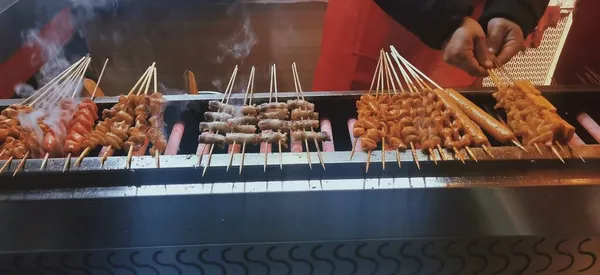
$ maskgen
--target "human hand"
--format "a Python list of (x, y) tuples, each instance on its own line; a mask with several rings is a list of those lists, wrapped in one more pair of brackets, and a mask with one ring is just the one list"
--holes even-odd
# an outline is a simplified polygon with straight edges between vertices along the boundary
[(510, 61), (511, 58), (521, 51), (525, 49), (525, 43), (523, 31), (519, 25), (505, 18), (495, 18), (490, 20), (488, 24), (487, 31), (488, 35), (487, 40), (490, 52), (496, 56), (496, 60), (499, 65), (503, 65)]
[(469, 17), (465, 17), (461, 26), (454, 32), (450, 38), (442, 47), (443, 57), (445, 62), (461, 69), (473, 76), (480, 77), (484, 77), (488, 75), (487, 70), (493, 68), (493, 63), (490, 57), (487, 46), (485, 33), (480, 24), (476, 21)]

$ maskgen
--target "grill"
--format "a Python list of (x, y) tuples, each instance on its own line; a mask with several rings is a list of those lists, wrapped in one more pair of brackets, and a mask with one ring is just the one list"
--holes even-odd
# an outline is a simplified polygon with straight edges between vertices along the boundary
[[(329, 189), (340, 188), (339, 182), (348, 181), (344, 188), (353, 186), (352, 179), (361, 182), (360, 188), (367, 185), (404, 186), (441, 186), (491, 184), (525, 185), (591, 183), (600, 178), (600, 172), (595, 171), (600, 157), (600, 126), (594, 121), (600, 117), (593, 103), (600, 99), (600, 90), (595, 87), (555, 87), (542, 89), (543, 93), (558, 109), (562, 117), (577, 128), (577, 136), (572, 142), (575, 154), (566, 147), (559, 153), (568, 163), (562, 164), (548, 149), (543, 148), (543, 155), (539, 155), (534, 148), (529, 148), (529, 154), (515, 147), (495, 145), (491, 150), (495, 158), (488, 157), (482, 149), (472, 149), (479, 162), (469, 161), (464, 165), (455, 159), (440, 162), (438, 166), (425, 154), (418, 152), (417, 156), (422, 168), (417, 170), (410, 150), (400, 154), (401, 168), (397, 164), (395, 152), (388, 151), (386, 157), (386, 170), (381, 165), (381, 150), (372, 153), (370, 170), (365, 174), (367, 154), (359, 151), (350, 161), (350, 153), (353, 143), (349, 130), (356, 115), (355, 102), (363, 92), (337, 92), (333, 93), (313, 92), (305, 93), (306, 99), (314, 103), (321, 116), (322, 130), (332, 133), (333, 141), (323, 147), (324, 169), (319, 164), (319, 158), (314, 144), (310, 144), (312, 168), (307, 164), (309, 160), (306, 152), (283, 152), (282, 157), (282, 170), (279, 166), (279, 157), (275, 146), (269, 155), (267, 169), (263, 171), (265, 155), (258, 146), (247, 146), (243, 174), (236, 169), (225, 170), (230, 158), (227, 149), (216, 148), (206, 175), (202, 176), (202, 169), (206, 162), (206, 156), (201, 162), (198, 154), (198, 123), (202, 120), (209, 100), (221, 99), (219, 95), (174, 95), (166, 96), (168, 103), (165, 113), (165, 118), (170, 136), (165, 155), (160, 157), (160, 168), (151, 156), (133, 156), (131, 169), (126, 169), (126, 157), (117, 153), (101, 165), (97, 150), (84, 159), (80, 167), (72, 165), (69, 171), (63, 172), (65, 159), (50, 159), (46, 167), (41, 171), (41, 160), (33, 159), (27, 160), (23, 168), (16, 177), (11, 177), (19, 162), (15, 160), (2, 175), (2, 188), (14, 189), (45, 188), (90, 187), (201, 183), (208, 184), (228, 183), (230, 185), (215, 185), (232, 192), (236, 183), (277, 182), (284, 183), (309, 180), (317, 183), (310, 188)], [(490, 110), (494, 103), (490, 90), (466, 90), (461, 93), (480, 106)], [(99, 109), (107, 108), (117, 102), (117, 98), (98, 98)], [(268, 93), (257, 93), (254, 97), (256, 103), (268, 101)], [(280, 93), (280, 100), (295, 99), (295, 93)], [(241, 153), (233, 157), (233, 167), (237, 168), (241, 161)], [(234, 94), (230, 102), (242, 102), (243, 94)], [(0, 109), (18, 101), (6, 100), (0, 103)], [(267, 191), (268, 184), (257, 189)], [(576, 156), (581, 155), (585, 163)], [(244, 188), (237, 191), (248, 191)]]

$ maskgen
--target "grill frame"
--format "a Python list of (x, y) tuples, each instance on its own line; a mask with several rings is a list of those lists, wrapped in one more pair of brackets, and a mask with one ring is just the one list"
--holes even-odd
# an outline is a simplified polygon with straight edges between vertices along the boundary
[[(339, 151), (322, 153), (327, 168), (325, 172), (318, 164), (318, 157), (313, 148), (311, 155), (313, 170), (308, 168), (306, 153), (283, 153), (284, 170), (279, 170), (277, 153), (270, 154), (268, 170), (263, 173), (264, 155), (250, 150), (246, 155), (244, 172), (240, 177), (237, 170), (242, 155), (236, 154), (233, 163), (234, 169), (224, 173), (230, 156), (217, 149), (205, 178), (201, 174), (204, 163), (198, 167), (199, 157), (191, 152), (196, 152), (197, 123), (202, 120), (202, 113), (206, 110), (208, 100), (221, 99), (220, 95), (209, 94), (189, 95), (165, 95), (168, 105), (164, 118), (170, 130), (175, 122), (182, 121), (187, 125), (184, 139), (188, 147), (183, 154), (172, 156), (161, 156), (160, 168), (156, 168), (155, 161), (149, 156), (133, 157), (131, 171), (125, 170), (125, 156), (109, 157), (103, 167), (97, 157), (86, 157), (79, 168), (72, 166), (68, 172), (62, 174), (65, 158), (50, 159), (45, 170), (40, 172), (41, 159), (28, 160), (18, 177), (10, 177), (16, 168), (19, 160), (14, 160), (8, 171), (0, 176), (4, 184), (0, 185), (0, 190), (21, 190), (69, 188), (80, 188), (196, 184), (226, 184), (231, 185), (248, 182), (289, 181), (313, 180), (318, 182), (344, 180), (382, 180), (403, 181), (415, 178), (431, 178), (423, 186), (441, 186), (522, 185), (600, 183), (600, 173), (593, 170), (600, 161), (600, 145), (589, 145), (577, 147), (577, 152), (588, 161), (584, 164), (572, 154), (562, 154), (569, 164), (563, 166), (547, 149), (541, 157), (532, 147), (529, 154), (512, 147), (492, 148), (493, 155), (503, 157), (491, 160), (481, 149), (473, 148), (475, 155), (482, 161), (478, 163), (472, 162), (463, 165), (454, 159), (435, 165), (427, 155), (418, 151), (417, 155), (423, 169), (419, 171), (414, 164), (411, 151), (401, 152), (402, 168), (398, 168), (395, 152), (386, 152), (387, 170), (381, 170), (381, 151), (374, 151), (371, 158), (372, 165), (369, 173), (364, 173), (367, 153), (357, 152), (354, 159), (350, 160), (350, 137), (346, 127), (346, 120), (355, 117), (354, 103), (365, 91), (349, 91), (345, 92), (306, 92), (305, 97), (316, 104), (316, 110), (332, 120), (335, 144)], [(565, 87), (540, 87), (544, 95), (557, 106), (558, 110), (573, 109), (573, 102), (585, 103), (581, 106), (588, 110), (596, 97), (600, 101), (600, 87), (589, 86)], [(463, 94), (475, 102), (492, 106), (491, 88), (461, 90)], [(100, 110), (118, 102), (118, 97), (97, 98)], [(257, 93), (255, 102), (268, 100), (268, 93)], [(296, 97), (294, 93), (282, 92), (279, 97), (283, 100)], [(17, 102), (17, 100), (1, 100), (0, 109)], [(231, 101), (243, 99), (243, 94), (233, 94)], [(552, 171), (565, 168), (569, 172), (557, 174)], [(334, 102), (339, 103), (338, 108), (325, 108)], [(570, 119), (572, 124), (574, 114), (567, 114)]]

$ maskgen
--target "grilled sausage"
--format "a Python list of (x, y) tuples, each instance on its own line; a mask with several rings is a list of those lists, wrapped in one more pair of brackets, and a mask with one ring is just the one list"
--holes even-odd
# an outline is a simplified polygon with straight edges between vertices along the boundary
[(451, 89), (445, 89), (450, 99), (473, 121), (498, 141), (502, 143), (509, 143), (514, 140), (517, 140), (515, 135), (507, 126), (499, 122), (486, 112), (470, 101), (459, 93)]

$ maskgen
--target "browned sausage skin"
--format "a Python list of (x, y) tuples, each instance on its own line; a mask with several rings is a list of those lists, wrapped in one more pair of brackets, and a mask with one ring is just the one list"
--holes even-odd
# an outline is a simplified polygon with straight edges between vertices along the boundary
[(498, 141), (505, 144), (517, 139), (513, 132), (505, 125), (499, 122), (486, 112), (459, 93), (451, 89), (446, 89), (445, 91), (453, 102), (472, 120), (484, 130)]

